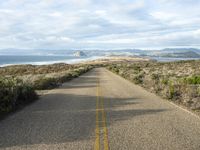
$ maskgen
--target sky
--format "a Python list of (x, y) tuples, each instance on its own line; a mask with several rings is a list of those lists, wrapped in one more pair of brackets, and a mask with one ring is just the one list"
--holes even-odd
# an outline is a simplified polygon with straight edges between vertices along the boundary
[(14, 48), (19, 49), (111, 49), (134, 48), (142, 48), (147, 49), (154, 48), (177, 47), (200, 47), (200, 0), (0, 0), (0, 49)]

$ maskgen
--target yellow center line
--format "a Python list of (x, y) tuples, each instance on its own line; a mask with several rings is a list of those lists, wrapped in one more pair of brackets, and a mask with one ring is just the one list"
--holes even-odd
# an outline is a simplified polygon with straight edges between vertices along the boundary
[(102, 113), (102, 122), (104, 134), (104, 150), (109, 150), (108, 137), (108, 133), (106, 125), (106, 115), (104, 109), (104, 103), (102, 98), (101, 100), (101, 105), (102, 111), (101, 109)]
[(99, 81), (97, 84), (96, 93), (97, 97), (96, 95), (96, 127), (95, 132), (96, 136), (95, 143), (95, 150), (99, 150), (100, 148), (100, 137), (99, 122), (99, 107), (98, 109), (99, 105), (98, 107), (99, 103)]
[[(97, 87), (96, 92), (97, 96), (96, 101), (96, 127), (95, 131), (96, 135), (95, 144), (95, 150), (99, 150), (100, 148), (100, 132), (99, 123), (102, 122), (102, 125), (104, 136), (103, 135), (104, 150), (109, 150), (108, 137), (108, 133), (106, 125), (106, 116), (104, 108), (104, 104), (102, 96), (100, 100), (100, 96), (101, 94), (100, 91), (100, 82), (98, 79), (97, 83)], [(99, 121), (99, 116), (99, 112), (103, 113), (102, 114), (102, 118), (100, 118), (101, 119), (103, 120), (101, 121)], [(100, 104), (100, 109), (99, 106), (99, 102)]]

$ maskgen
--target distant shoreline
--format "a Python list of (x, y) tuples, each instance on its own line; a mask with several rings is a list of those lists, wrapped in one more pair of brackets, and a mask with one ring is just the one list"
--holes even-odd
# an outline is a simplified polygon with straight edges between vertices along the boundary
[(74, 64), (81, 63), (86, 61), (90, 61), (100, 59), (105, 57), (101, 56), (93, 56), (91, 57), (77, 57), (76, 59), (76, 57), (72, 59), (60, 60), (50, 61), (52, 60), (42, 61), (37, 61), (33, 62), (35, 61), (24, 62), (10, 63), (0, 64), (0, 67), (4, 67), (18, 65), (50, 65), (58, 63)]
[[(151, 61), (166, 62), (170, 62), (186, 60), (200, 60), (200, 58), (179, 58), (161, 57), (151, 57), (133, 56), (128, 56), (114, 55), (112, 56), (96, 56), (86, 57), (82, 57), (60, 56), (44, 56), (45, 58), (46, 60), (42, 60), (42, 59), (40, 61), (34, 60), (36, 61), (25, 61), (19, 62), (21, 61), (10, 63), (6, 63), (0, 62), (0, 67), (4, 67), (18, 65), (50, 65), (59, 63), (74, 64), (94, 63), (104, 62), (123, 61)], [(18, 57), (29, 57), (30, 60), (31, 58), (32, 57), (38, 57), (29, 55), (27, 56), (15, 56)], [(56, 59), (53, 57), (60, 57), (60, 60), (51, 60), (51, 58), (52, 58)], [(0, 57), (9, 57), (9, 56), (6, 56), (0, 55)], [(13, 54), (11, 57), (15, 57)], [(37, 56), (42, 58), (43, 56)], [(7, 58), (3, 58), (5, 59)], [(48, 59), (46, 59), (47, 57)], [(1, 61), (3, 61), (2, 59)]]

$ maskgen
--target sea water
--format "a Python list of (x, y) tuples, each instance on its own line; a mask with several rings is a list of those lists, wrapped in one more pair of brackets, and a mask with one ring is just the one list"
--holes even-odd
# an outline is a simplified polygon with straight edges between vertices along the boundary
[(69, 64), (73, 63), (77, 63), (82, 61), (91, 60), (93, 60), (99, 58), (94, 56), (92, 57), (84, 57), (66, 56), (50, 55), (45, 56), (37, 55), (27, 55), (23, 56), (15, 55), (0, 55), (0, 64), (1, 68), (3, 66), (13, 65), (24, 64), (41, 65), (45, 64), (62, 63), (69, 63)]

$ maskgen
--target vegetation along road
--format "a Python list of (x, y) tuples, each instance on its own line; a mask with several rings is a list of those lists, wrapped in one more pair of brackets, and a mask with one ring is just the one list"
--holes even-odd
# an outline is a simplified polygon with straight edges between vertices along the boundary
[(64, 84), (59, 88), (50, 90), (38, 100), (19, 111), (7, 117), (0, 122), (0, 149), (60, 149), (77, 150), (81, 149), (85, 150), (94, 149), (96, 150), (101, 149), (126, 150), (124, 149), (153, 150), (196, 150), (200, 149), (200, 119), (194, 115), (162, 99), (154, 94), (147, 92), (142, 88), (118, 76), (103, 68), (96, 68), (81, 76)]

